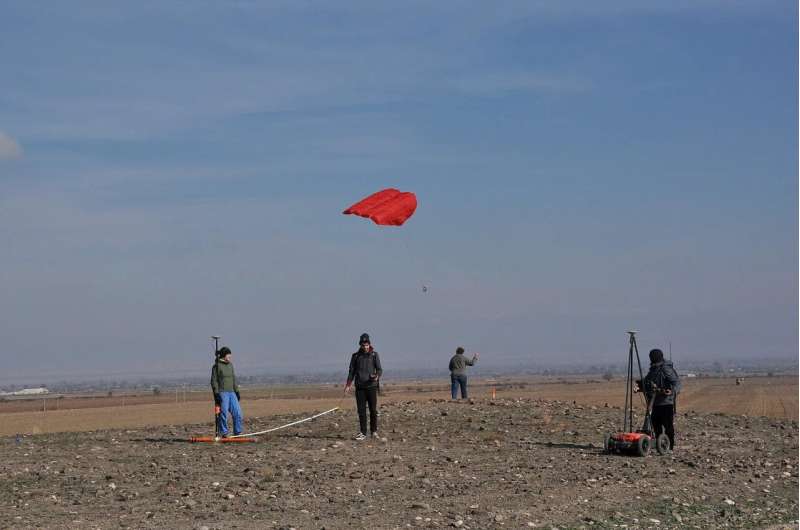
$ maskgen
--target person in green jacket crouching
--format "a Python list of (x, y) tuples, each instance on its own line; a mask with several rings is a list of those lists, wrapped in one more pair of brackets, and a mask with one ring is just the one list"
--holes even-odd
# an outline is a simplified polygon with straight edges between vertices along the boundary
[(240, 393), (233, 366), (230, 359), (232, 352), (228, 347), (223, 347), (217, 353), (216, 360), (211, 373), (211, 385), (214, 396), (215, 405), (221, 409), (216, 418), (217, 424), (217, 434), (223, 438), (229, 436), (228, 423), (229, 412), (233, 418), (234, 435), (239, 435), (243, 432), (242, 419), (242, 412), (240, 406)]

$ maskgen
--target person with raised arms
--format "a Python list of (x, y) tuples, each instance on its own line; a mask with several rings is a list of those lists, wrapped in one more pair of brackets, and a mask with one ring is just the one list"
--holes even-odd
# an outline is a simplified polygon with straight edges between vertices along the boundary
[(479, 357), (479, 353), (474, 353), (472, 359), (469, 359), (464, 356), (465, 349), (459, 346), (456, 350), (456, 352), (450, 360), (449, 365), (449, 369), (451, 373), (451, 396), (452, 400), (456, 400), (458, 395), (458, 391), (460, 387), (462, 399), (468, 399), (467, 381), (466, 366), (473, 366)]

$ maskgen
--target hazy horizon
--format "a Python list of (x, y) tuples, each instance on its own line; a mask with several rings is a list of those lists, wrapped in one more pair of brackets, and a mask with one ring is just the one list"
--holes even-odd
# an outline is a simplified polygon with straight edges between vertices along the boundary
[[(798, 7), (796, 2), (722, 2), (711, 0), (650, 5), (622, 0), (593, 5), (568, 1), (495, 5), (453, 3), (384, 5), (350, 0), (333, 5), (269, 3), (114, 5), (97, 2), (52, 5), (45, 11), (27, 2), (10, 2), (0, 22), (0, 82), (0, 338), (8, 360), (3, 376), (201, 371), (211, 362), (211, 335), (220, 334), (242, 372), (264, 366), (298, 371), (342, 368), (362, 332), (369, 332), (390, 366), (436, 369), (458, 345), (482, 353), (482, 363), (510, 366), (519, 363), (624, 363), (628, 329), (638, 329), (640, 353), (672, 344), (673, 354), (728, 360), (750, 357), (798, 359)], [(417, 193), (418, 211), (402, 228), (384, 227), (340, 213), (355, 201), (386, 186)]]
[[(40, 371), (28, 374), (0, 375), (0, 388), (14, 386), (50, 385), (58, 383), (83, 383), (87, 384), (117, 382), (132, 383), (144, 381), (156, 382), (160, 380), (194, 380), (203, 381), (209, 377), (211, 361), (207, 365), (190, 368), (163, 369), (156, 371), (121, 370), (114, 372), (83, 372), (73, 373)], [(616, 361), (581, 364), (567, 361), (539, 363), (533, 361), (513, 362), (496, 362), (485, 358), (469, 371), (478, 378), (493, 374), (506, 376), (515, 374), (540, 373), (546, 371), (560, 373), (583, 373), (594, 367), (600, 372), (612, 368), (614, 373), (621, 373), (625, 368), (627, 360), (627, 351)], [(698, 371), (698, 367), (705, 367), (710, 370), (717, 363), (723, 371), (733, 366), (744, 366), (754, 372), (777, 368), (797, 370), (800, 366), (797, 358), (789, 357), (763, 358), (755, 357), (707, 359), (700, 359), (687, 355), (674, 355), (672, 360), (678, 372)], [(314, 369), (301, 371), (292, 363), (267, 366), (256, 364), (235, 365), (239, 378), (299, 377), (320, 377), (325, 375), (344, 380), (347, 372), (347, 358), (338, 363), (332, 362), (318, 366)], [(385, 379), (390, 380), (406, 379), (412, 374), (433, 377), (437, 375), (444, 378), (450, 376), (446, 368), (449, 357), (440, 362), (416, 367), (399, 364), (390, 357), (383, 360)], [(646, 352), (640, 352), (642, 369), (646, 370), (649, 363)]]

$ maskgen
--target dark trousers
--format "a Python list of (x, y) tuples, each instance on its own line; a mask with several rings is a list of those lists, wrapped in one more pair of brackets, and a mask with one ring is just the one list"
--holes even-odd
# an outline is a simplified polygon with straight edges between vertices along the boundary
[(360, 432), (367, 435), (367, 424), (366, 409), (368, 404), (370, 411), (370, 432), (375, 433), (378, 429), (377, 393), (377, 387), (371, 387), (367, 388), (356, 388), (355, 394), (359, 419)]
[(674, 405), (671, 404), (667, 405), (653, 406), (652, 417), (653, 428), (656, 435), (657, 436), (663, 432), (667, 435), (670, 441), (670, 448), (674, 449), (675, 443), (674, 420)]
[(451, 396), (453, 400), (457, 399), (459, 387), (461, 392), (461, 397), (464, 399), (468, 399), (467, 382), (467, 375), (459, 375), (451, 374)]

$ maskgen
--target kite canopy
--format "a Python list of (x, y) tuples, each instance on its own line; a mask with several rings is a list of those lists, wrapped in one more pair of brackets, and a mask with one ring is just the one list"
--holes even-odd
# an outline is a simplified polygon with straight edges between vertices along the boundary
[(388, 188), (375, 193), (354, 204), (342, 212), (346, 215), (356, 215), (370, 219), (378, 225), (384, 225), (401, 226), (406, 220), (412, 216), (417, 206), (416, 194), (409, 192), (402, 192), (396, 189)]

